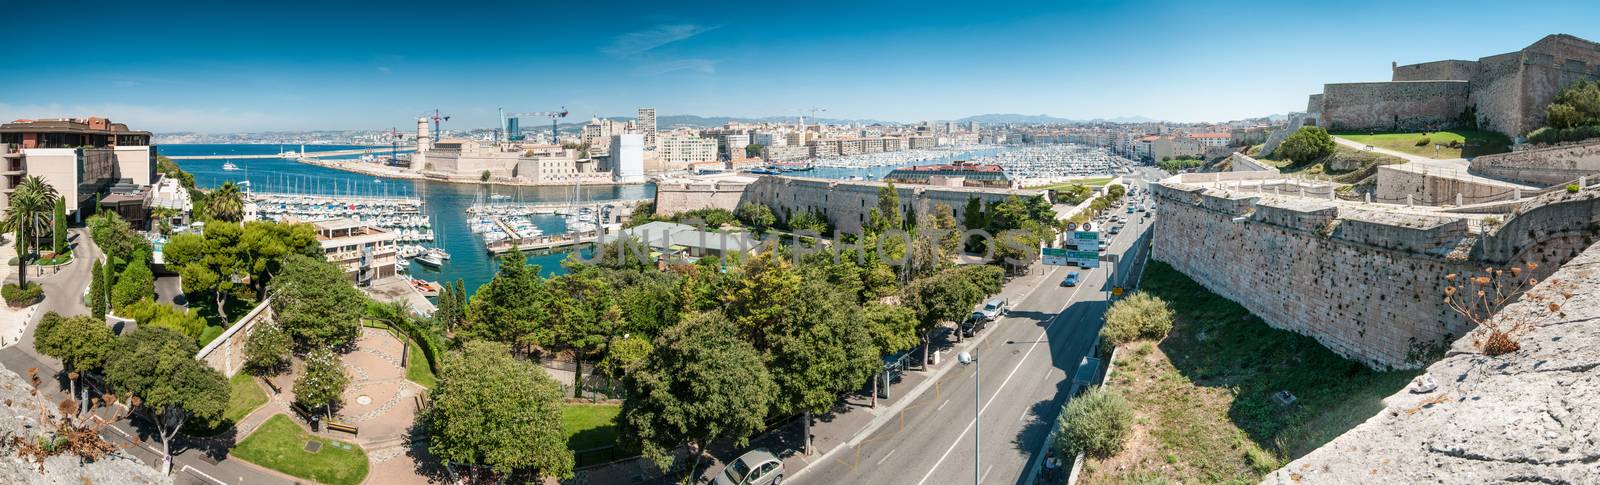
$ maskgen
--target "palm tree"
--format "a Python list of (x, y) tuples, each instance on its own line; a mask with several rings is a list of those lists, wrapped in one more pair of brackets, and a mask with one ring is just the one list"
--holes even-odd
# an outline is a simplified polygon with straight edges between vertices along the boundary
[(243, 196), (238, 187), (234, 182), (229, 181), (224, 183), (206, 196), (205, 205), (206, 212), (212, 219), (229, 222), (242, 222), (244, 201)]
[(54, 203), (59, 196), (55, 188), (37, 176), (27, 176), (17, 185), (10, 198), (10, 203), (0, 220), (0, 230), (15, 233), (18, 241), (19, 286), (26, 286), (26, 267), (29, 245), (37, 246), (36, 238), (45, 228), (50, 226), (54, 210)]

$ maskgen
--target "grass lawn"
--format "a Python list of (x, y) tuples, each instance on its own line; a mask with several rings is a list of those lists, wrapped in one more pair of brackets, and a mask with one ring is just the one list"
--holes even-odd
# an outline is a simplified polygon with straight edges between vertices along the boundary
[(425, 355), (420, 346), (414, 342), (409, 347), (409, 356), (407, 362), (406, 377), (410, 380), (428, 389), (433, 389), (437, 383), (437, 379), (428, 365)]
[[(1463, 129), (1430, 132), (1425, 135), (1419, 132), (1405, 133), (1386, 133), (1374, 134), (1355, 132), (1334, 133), (1334, 135), (1360, 143), (1416, 155), (1444, 159), (1459, 158), (1506, 152), (1510, 150), (1510, 140), (1502, 134)], [(1418, 147), (1417, 142), (1426, 136), (1428, 142)], [(1456, 149), (1448, 146), (1452, 141), (1461, 143)], [(1434, 145), (1440, 145), (1439, 149), (1435, 152)]]
[(1066, 189), (1074, 185), (1080, 185), (1088, 187), (1097, 187), (1106, 185), (1112, 181), (1115, 177), (1094, 177), (1074, 180), (1057, 184), (1051, 185), (1028, 187), (1029, 189), (1046, 190), (1061, 190)]
[(268, 398), (264, 390), (254, 380), (252, 376), (244, 372), (240, 372), (229, 380), (230, 394), (229, 403), (224, 415), (223, 420), (214, 427), (206, 428), (195, 425), (186, 425), (182, 431), (186, 434), (193, 436), (213, 436), (227, 429), (256, 409), (267, 402)]
[[(1109, 385), (1123, 393), (1135, 407), (1135, 425), (1125, 451), (1108, 459), (1090, 459), (1083, 475), (1084, 483), (1168, 482), (1173, 483), (1254, 483), (1269, 472), (1327, 442), (1382, 410), (1381, 399), (1403, 388), (1416, 372), (1376, 372), (1331, 352), (1309, 337), (1271, 328), (1237, 304), (1213, 294), (1164, 263), (1151, 261), (1143, 280), (1145, 290), (1170, 302), (1177, 315), (1172, 333), (1161, 342), (1139, 341), (1120, 348)], [(1299, 400), (1288, 408), (1278, 405), (1270, 396), (1285, 389)]]
[(563, 426), (567, 435), (569, 450), (586, 450), (616, 444), (616, 432), (614, 420), (620, 413), (620, 404), (567, 404), (562, 407)]
[[(294, 476), (333, 485), (358, 485), (367, 475), (369, 466), (367, 457), (360, 447), (346, 442), (317, 437), (305, 432), (287, 416), (279, 414), (271, 418), (232, 450), (232, 455), (250, 462)], [(320, 443), (320, 449), (314, 453), (305, 450), (308, 440)]]

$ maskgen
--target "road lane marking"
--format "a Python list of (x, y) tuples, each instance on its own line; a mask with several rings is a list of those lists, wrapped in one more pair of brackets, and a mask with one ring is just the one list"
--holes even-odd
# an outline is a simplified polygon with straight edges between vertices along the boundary
[(977, 483), (981, 484), (986, 477), (993, 468), (995, 466), (991, 464), (985, 470), (979, 478)]
[(889, 457), (893, 455), (896, 449), (891, 449), (890, 451), (877, 461), (877, 465), (882, 465)]
[(945, 401), (938, 406), (937, 406), (935, 410), (936, 412), (942, 409), (945, 405), (949, 403), (949, 399), (946, 399)]
[(1030, 345), (1028, 350), (1016, 364), (1007, 376), (995, 390), (991, 396), (977, 412), (977, 417), (970, 422), (929, 470), (916, 484), (923, 485), (955, 448), (961, 444), (965, 435), (971, 431), (984, 410), (992, 404), (1017, 371), (1038, 346), (1039, 342), (1045, 341), (1048, 336), (1048, 332), (1066, 312), (1066, 310), (1077, 297), (1079, 292), (1083, 286), (1075, 287), (1067, 299), (1068, 304), (1060, 311), (1055, 314), (1041, 331), (1040, 338)]
[(199, 470), (188, 465), (183, 465), (180, 471), (187, 471), (192, 472), (212, 481), (220, 485), (227, 485), (227, 483), (210, 476)]

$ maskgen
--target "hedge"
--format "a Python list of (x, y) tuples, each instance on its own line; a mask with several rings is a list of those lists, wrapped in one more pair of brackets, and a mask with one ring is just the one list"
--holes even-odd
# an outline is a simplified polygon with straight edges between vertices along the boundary
[(20, 287), (17, 284), (9, 283), (0, 288), (0, 297), (3, 297), (7, 304), (12, 307), (17, 308), (28, 306), (38, 302), (43, 293), (42, 287), (38, 284), (34, 282), (28, 282), (26, 288)]

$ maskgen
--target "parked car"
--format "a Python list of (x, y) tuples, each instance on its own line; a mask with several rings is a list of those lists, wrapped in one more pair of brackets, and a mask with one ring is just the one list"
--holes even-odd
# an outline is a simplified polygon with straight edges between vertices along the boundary
[(771, 452), (763, 448), (758, 448), (742, 455), (737, 459), (727, 464), (721, 472), (717, 473), (713, 482), (716, 485), (778, 485), (782, 483), (784, 475), (784, 468), (782, 462)]
[(1067, 287), (1075, 287), (1079, 282), (1079, 272), (1069, 272), (1069, 273), (1062, 282), (1061, 285)]
[(983, 330), (991, 319), (987, 317), (981, 312), (975, 312), (961, 322), (960, 327), (963, 337), (972, 337), (979, 331)]
[(977, 313), (982, 315), (984, 319), (991, 320), (1004, 316), (1009, 311), (1009, 302), (1003, 297), (996, 297), (987, 301), (982, 308)]

